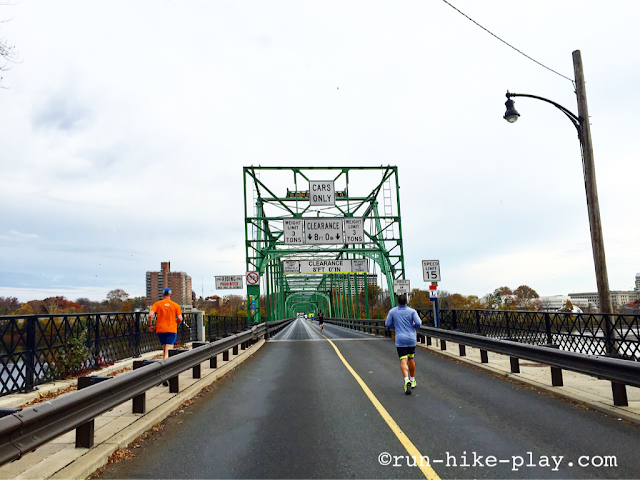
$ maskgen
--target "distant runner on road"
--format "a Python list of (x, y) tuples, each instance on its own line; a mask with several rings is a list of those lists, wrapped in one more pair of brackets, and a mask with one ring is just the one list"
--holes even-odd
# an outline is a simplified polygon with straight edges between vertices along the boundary
[(398, 305), (390, 310), (385, 322), (385, 327), (395, 327), (395, 342), (400, 360), (400, 366), (402, 374), (404, 378), (404, 388), (405, 394), (410, 395), (412, 390), (417, 384), (415, 378), (415, 362), (414, 357), (417, 338), (416, 331), (421, 325), (421, 321), (416, 311), (406, 305), (408, 300), (405, 295), (398, 296)]
[(320, 330), (323, 330), (324, 318), (324, 316), (321, 310), (320, 312), (319, 310), (318, 315), (318, 321), (320, 328)]

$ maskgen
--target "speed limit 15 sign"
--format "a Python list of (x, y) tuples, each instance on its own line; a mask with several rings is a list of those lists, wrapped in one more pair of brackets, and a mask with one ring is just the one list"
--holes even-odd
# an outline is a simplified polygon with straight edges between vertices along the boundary
[(423, 280), (426, 282), (439, 282), (441, 281), (439, 260), (422, 260)]

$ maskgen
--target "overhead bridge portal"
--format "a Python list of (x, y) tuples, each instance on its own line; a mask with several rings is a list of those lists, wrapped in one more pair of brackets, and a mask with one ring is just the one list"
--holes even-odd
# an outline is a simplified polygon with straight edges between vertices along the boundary
[[(243, 167), (245, 205), (246, 264), (248, 272), (255, 271), (259, 276), (259, 284), (247, 286), (250, 322), (261, 322), (261, 298), (266, 304), (263, 309), (269, 321), (293, 317), (299, 312), (316, 313), (320, 310), (333, 317), (369, 318), (369, 297), (385, 289), (392, 293), (394, 279), (404, 279), (405, 273), (402, 237), (398, 173), (396, 166), (364, 167), (259, 167)], [(393, 294), (390, 301), (396, 306)]]

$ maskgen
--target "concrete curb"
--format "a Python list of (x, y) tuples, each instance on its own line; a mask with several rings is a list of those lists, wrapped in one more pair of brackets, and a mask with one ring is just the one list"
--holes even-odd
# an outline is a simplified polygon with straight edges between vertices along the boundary
[(164, 419), (185, 401), (194, 397), (204, 388), (228, 373), (254, 354), (266, 343), (261, 339), (258, 343), (243, 351), (237, 356), (218, 368), (207, 373), (203, 372), (203, 377), (146, 414), (142, 415), (126, 414), (128, 416), (134, 416), (138, 417), (135, 421), (91, 449), (76, 448), (68, 451), (70, 459), (65, 462), (62, 455), (58, 455), (57, 462), (53, 461), (47, 466), (45, 462), (37, 472), (31, 471), (27, 476), (19, 475), (13, 478), (85, 479), (99, 468), (106, 464), (111, 454), (119, 448), (124, 448), (139, 436)]
[(437, 355), (443, 358), (454, 360), (515, 382), (544, 392), (588, 407), (598, 412), (618, 418), (621, 418), (632, 423), (640, 425), (640, 415), (628, 411), (621, 407), (617, 407), (603, 403), (594, 401), (578, 394), (565, 390), (561, 390), (566, 387), (553, 387), (490, 365), (476, 362), (465, 357), (461, 357), (450, 352), (437, 349), (433, 346), (428, 346), (418, 343), (417, 345), (432, 354)]

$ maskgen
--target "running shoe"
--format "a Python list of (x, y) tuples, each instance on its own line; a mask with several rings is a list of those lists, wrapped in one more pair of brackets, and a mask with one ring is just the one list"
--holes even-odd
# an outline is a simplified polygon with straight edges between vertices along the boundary
[(415, 388), (416, 388), (417, 384), (416, 380), (414, 380), (410, 382), (411, 384), (412, 389)]
[(412, 392), (411, 393), (412, 387), (412, 385), (410, 380), (407, 380), (404, 385), (404, 390), (406, 395), (410, 395)]

